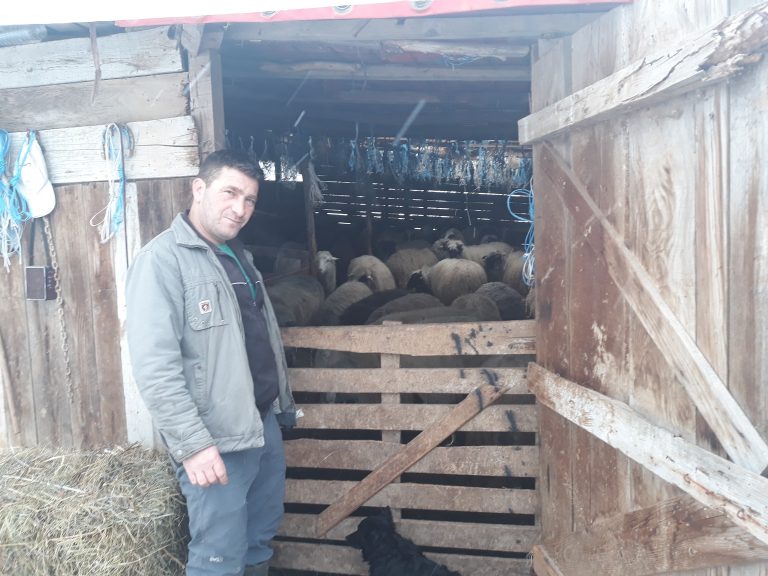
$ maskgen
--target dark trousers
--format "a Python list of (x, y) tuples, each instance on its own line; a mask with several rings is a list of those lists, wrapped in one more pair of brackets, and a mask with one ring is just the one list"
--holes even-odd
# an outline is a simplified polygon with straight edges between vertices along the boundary
[(285, 486), (285, 459), (281, 432), (274, 414), (270, 409), (264, 417), (264, 432), (265, 442), (264, 447), (222, 454), (229, 480), (227, 485), (218, 484), (205, 488), (191, 485), (182, 465), (178, 467), (177, 474), (181, 490), (187, 501), (191, 538), (186, 576), (241, 576), (246, 565), (255, 565), (269, 560), (273, 554), (269, 544), (276, 532), (283, 515)]

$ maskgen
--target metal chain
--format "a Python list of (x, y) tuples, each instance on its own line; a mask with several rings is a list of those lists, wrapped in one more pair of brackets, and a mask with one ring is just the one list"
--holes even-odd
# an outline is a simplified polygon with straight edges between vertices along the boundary
[(57, 314), (58, 316), (62, 350), (65, 363), (65, 375), (68, 399), (73, 404), (75, 387), (73, 383), (71, 366), (69, 353), (68, 334), (66, 327), (64, 316), (64, 304), (60, 281), (58, 261), (52, 235), (48, 216), (43, 216), (44, 229), (49, 249), (51, 264), (54, 274), (55, 288), (56, 292)]

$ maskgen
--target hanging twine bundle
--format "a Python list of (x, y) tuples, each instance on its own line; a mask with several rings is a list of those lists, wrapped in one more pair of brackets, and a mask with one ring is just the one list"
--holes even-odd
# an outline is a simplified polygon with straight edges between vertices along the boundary
[(17, 190), (20, 168), (25, 162), (34, 133), (27, 133), (27, 138), (19, 153), (14, 174), (9, 181), (6, 175), (8, 158), (10, 153), (10, 135), (5, 131), (0, 129), (0, 256), (2, 256), (4, 267), (9, 270), (13, 254), (21, 253), (21, 240), (24, 224), (31, 216), (25, 199)]
[(115, 235), (122, 225), (124, 218), (125, 188), (126, 181), (125, 170), (125, 157), (132, 155), (134, 144), (133, 136), (128, 126), (112, 123), (106, 126), (103, 137), (103, 156), (106, 162), (107, 180), (109, 186), (108, 201), (104, 208), (92, 216), (90, 225), (99, 229), (101, 243), (106, 243)]

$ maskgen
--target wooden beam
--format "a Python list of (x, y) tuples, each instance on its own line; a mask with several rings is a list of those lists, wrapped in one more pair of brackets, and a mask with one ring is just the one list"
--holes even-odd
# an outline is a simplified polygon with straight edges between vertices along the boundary
[(761, 52), (768, 43), (768, 2), (763, 2), (739, 14), (725, 19), (693, 40), (686, 40), (673, 49), (667, 49), (653, 56), (636, 61), (613, 74), (521, 120), (519, 126), (521, 143), (529, 143), (551, 137), (576, 127), (586, 126), (643, 107), (648, 106), (714, 83), (723, 81), (759, 61), (762, 57)]
[(506, 42), (481, 43), (477, 42), (467, 43), (418, 40), (402, 40), (398, 41), (386, 41), (381, 44), (381, 48), (386, 52), (395, 53), (413, 52), (427, 54), (434, 54), (445, 56), (479, 58), (492, 58), (501, 60), (518, 58), (526, 58), (530, 52), (528, 44), (524, 42), (517, 44)]
[[(133, 154), (125, 157), (125, 172), (127, 180), (168, 178), (195, 175), (198, 167), (197, 136), (191, 117), (184, 116), (143, 122), (131, 122), (127, 124), (133, 136), (135, 146)], [(38, 139), (44, 151), (49, 177), (53, 184), (106, 181), (108, 173), (103, 156), (103, 139), (104, 125), (62, 129), (42, 130), (38, 132)], [(10, 158), (16, 158), (25, 137), (25, 132), (11, 133)]]
[(501, 65), (493, 67), (474, 68), (470, 67), (436, 67), (413, 65), (369, 65), (347, 62), (319, 62), (296, 62), (288, 64), (254, 63), (249, 66), (236, 66), (227, 61), (226, 76), (233, 78), (252, 78), (256, 77), (308, 79), (341, 80), (400, 81), (405, 82), (411, 81), (492, 82), (530, 82), (530, 68), (526, 65)]
[(282, 330), (284, 346), (358, 352), (402, 354), (416, 356), (461, 355), (535, 354), (535, 321), (509, 321), (504, 322), (417, 325), (393, 326), (377, 326), (286, 328)]
[(706, 506), (722, 510), (734, 524), (746, 530), (763, 543), (768, 543), (768, 479), (684, 440), (675, 434), (651, 424), (627, 405), (560, 377), (532, 362), (529, 366), (530, 389), (536, 394), (538, 401), (634, 460), (664, 480), (678, 487)]
[(466, 40), (473, 41), (481, 37), (485, 40), (514, 38), (521, 41), (568, 35), (597, 18), (601, 13), (575, 13), (571, 14), (550, 14), (497, 16), (499, 15), (447, 18), (419, 18), (367, 20), (363, 22), (351, 20), (231, 24), (225, 34), (225, 43), (271, 41), (284, 42), (293, 40), (331, 42), (352, 40), (360, 42), (414, 40), (447, 41)]
[(447, 437), (501, 397), (505, 390), (502, 386), (483, 385), (477, 388), (444, 417), (427, 428), (398, 452), (392, 455), (372, 472), (321, 513), (317, 520), (316, 531), (319, 536), (323, 536), (331, 529), (421, 459)]
[(454, 368), (340, 369), (308, 368), (289, 368), (288, 372), (292, 390), (296, 392), (379, 393), (439, 393), (466, 394), (482, 384), (494, 382), (509, 388), (509, 394), (523, 394), (527, 393), (525, 368)]
[[(533, 565), (533, 569), (536, 576), (565, 576), (559, 568), (546, 549), (541, 545), (538, 544), (533, 546), (531, 553)], [(571, 576), (570, 565), (568, 575)]]
[(36, 130), (103, 124), (113, 122), (124, 123), (182, 116), (186, 114), (187, 100), (183, 92), (187, 76), (182, 72), (160, 75), (99, 81), (96, 97), (92, 100), (94, 81), (0, 90), (0, 125), (8, 132), (21, 131), (33, 126)]
[(206, 50), (194, 57), (190, 57), (189, 66), (189, 82), (188, 91), (190, 102), (190, 112), (195, 122), (199, 135), (200, 158), (203, 158), (212, 152), (225, 147), (225, 124), (221, 56), (217, 50)]
[(590, 196), (585, 186), (571, 170), (562, 158), (548, 143), (544, 143), (538, 161), (547, 167), (543, 174), (545, 181), (539, 184), (557, 194), (568, 209), (576, 230), (580, 230), (591, 247), (605, 257), (610, 275), (640, 322), (651, 337), (728, 454), (736, 463), (751, 471), (762, 472), (768, 465), (768, 446), (684, 327), (665, 302), (656, 286), (636, 256), (627, 248), (619, 234)]
[[(94, 80), (95, 72), (89, 38), (72, 39), (0, 48), (0, 75), (3, 89), (62, 84)], [(168, 38), (168, 28), (164, 27), (100, 37), (97, 41), (102, 80), (152, 75), (184, 71), (176, 41)]]
[(706, 506), (685, 495), (661, 502), (650, 507), (607, 518), (589, 527), (586, 532), (574, 533), (546, 543), (547, 550), (561, 565), (568, 566), (568, 576), (593, 576), (595, 566), (600, 566), (600, 576), (622, 576), (629, 574), (637, 576), (702, 569), (756, 562), (768, 558), (768, 547), (729, 520), (723, 511)]
[(190, 57), (194, 58), (199, 55), (205, 27), (205, 24), (183, 24), (181, 32), (181, 42), (182, 46), (187, 52)]

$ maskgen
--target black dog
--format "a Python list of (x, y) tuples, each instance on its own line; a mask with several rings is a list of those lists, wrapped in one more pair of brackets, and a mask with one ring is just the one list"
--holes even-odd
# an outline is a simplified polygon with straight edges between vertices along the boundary
[(347, 541), (355, 547), (362, 550), (363, 558), (368, 564), (370, 576), (462, 576), (458, 573), (449, 570), (445, 567), (425, 557), (413, 543), (396, 532), (390, 508), (386, 508), (378, 515), (365, 518), (359, 525), (357, 530), (346, 537)]

